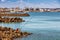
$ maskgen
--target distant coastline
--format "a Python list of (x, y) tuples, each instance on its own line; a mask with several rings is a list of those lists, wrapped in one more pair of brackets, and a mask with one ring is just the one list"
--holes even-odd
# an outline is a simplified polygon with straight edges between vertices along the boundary
[(4, 13), (11, 12), (11, 13), (18, 12), (60, 12), (60, 8), (24, 8), (22, 9), (18, 7), (14, 8), (0, 8), (0, 13)]
[(25, 8), (24, 10), (26, 11), (33, 12), (60, 12), (60, 8)]

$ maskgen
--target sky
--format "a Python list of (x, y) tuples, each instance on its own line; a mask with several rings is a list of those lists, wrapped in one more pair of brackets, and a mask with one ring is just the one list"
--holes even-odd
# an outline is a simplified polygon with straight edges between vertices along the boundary
[(27, 7), (40, 8), (60, 8), (60, 0), (0, 0), (0, 7), (8, 7), (9, 8), (14, 7), (18, 7), (22, 8)]

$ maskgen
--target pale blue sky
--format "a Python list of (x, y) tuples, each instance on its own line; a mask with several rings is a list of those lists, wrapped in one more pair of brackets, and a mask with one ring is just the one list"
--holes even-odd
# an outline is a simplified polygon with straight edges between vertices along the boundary
[(0, 0), (0, 7), (15, 7), (19, 6), (20, 7), (34, 7), (37, 8), (35, 7), (44, 8), (60, 8), (60, 0), (22, 0), (22, 3), (21, 0)]

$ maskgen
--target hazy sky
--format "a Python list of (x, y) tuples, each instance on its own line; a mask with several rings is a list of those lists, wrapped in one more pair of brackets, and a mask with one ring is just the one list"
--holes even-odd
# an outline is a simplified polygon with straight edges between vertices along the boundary
[(22, 8), (25, 7), (32, 7), (37, 8), (35, 7), (44, 8), (60, 8), (60, 0), (0, 0), (0, 7), (18, 7), (18, 6)]

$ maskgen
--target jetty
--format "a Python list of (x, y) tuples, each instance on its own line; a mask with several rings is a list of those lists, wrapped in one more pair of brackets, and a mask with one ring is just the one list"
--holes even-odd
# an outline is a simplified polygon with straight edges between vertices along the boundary
[(16, 14), (10, 13), (0, 13), (0, 16), (31, 16), (27, 13), (22, 14), (18, 14), (14, 13)]
[(25, 21), (21, 18), (6, 18), (0, 17), (0, 22), (6, 22), (4, 23), (15, 22), (23, 22)]
[[(19, 17), (24, 16), (30, 16), (28, 13), (24, 12), (0, 12), (0, 22), (6, 22), (4, 23), (9, 22), (23, 22), (26, 21), (21, 18)], [(12, 18), (11, 19), (11, 17), (12, 17)], [(15, 17), (15, 18), (14, 19), (14, 17)]]

